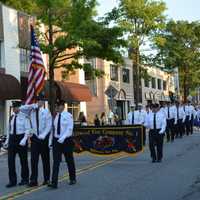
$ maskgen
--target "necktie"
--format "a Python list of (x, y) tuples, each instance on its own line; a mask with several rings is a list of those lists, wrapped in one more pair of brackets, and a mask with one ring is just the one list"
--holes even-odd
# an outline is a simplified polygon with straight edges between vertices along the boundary
[(39, 108), (37, 108), (36, 111), (36, 121), (37, 131), (37, 135), (39, 135)]
[(177, 119), (179, 119), (179, 107), (177, 107)]
[(13, 135), (16, 135), (17, 130), (15, 129), (17, 128), (16, 125), (17, 115), (15, 115), (14, 120), (13, 131)]
[(168, 109), (168, 120), (170, 117), (169, 106)]
[(154, 113), (154, 125), (153, 123), (154, 127), (154, 130), (156, 130), (156, 113)]
[(134, 110), (132, 113), (132, 124), (134, 124)]
[(61, 123), (61, 113), (60, 113), (58, 118), (57, 127), (57, 135), (60, 135), (60, 131)]

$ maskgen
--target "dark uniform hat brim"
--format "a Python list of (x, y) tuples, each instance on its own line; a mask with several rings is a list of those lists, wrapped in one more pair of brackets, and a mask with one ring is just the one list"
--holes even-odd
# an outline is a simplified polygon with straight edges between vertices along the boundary
[(20, 101), (12, 101), (12, 107), (15, 108), (20, 107), (22, 104), (22, 102)]
[(42, 94), (40, 94), (34, 98), (38, 101), (45, 101), (45, 96)]

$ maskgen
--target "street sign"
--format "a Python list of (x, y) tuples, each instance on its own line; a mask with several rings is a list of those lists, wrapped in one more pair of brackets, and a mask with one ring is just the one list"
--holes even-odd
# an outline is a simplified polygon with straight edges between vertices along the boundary
[(111, 85), (106, 89), (105, 94), (112, 99), (113, 98), (117, 95), (118, 91), (116, 88)]

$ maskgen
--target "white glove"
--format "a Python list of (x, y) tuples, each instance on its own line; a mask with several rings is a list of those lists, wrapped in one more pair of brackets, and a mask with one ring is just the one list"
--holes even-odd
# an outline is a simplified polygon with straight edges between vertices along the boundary
[(161, 132), (160, 130), (159, 134), (163, 134), (162, 130)]
[(52, 143), (50, 142), (48, 145), (49, 149), (51, 150), (53, 147)]
[(24, 138), (20, 141), (19, 145), (21, 146), (25, 146), (26, 144), (26, 140)]
[(45, 139), (45, 135), (43, 134), (41, 134), (37, 137), (41, 140), (44, 140)]
[(27, 141), (28, 137), (26, 134), (23, 138), (23, 140), (22, 138), (19, 144), (21, 146), (25, 146)]
[(61, 138), (63, 137), (59, 138), (58, 143), (63, 144), (63, 143), (65, 139), (66, 138)]
[(3, 145), (3, 148), (7, 149), (8, 147), (8, 140), (7, 138)]

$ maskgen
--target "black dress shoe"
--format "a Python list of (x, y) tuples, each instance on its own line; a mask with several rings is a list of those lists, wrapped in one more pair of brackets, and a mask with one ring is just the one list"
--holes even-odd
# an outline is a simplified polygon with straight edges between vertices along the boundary
[(49, 183), (48, 186), (49, 187), (53, 189), (57, 189), (57, 184), (51, 183)]
[(43, 185), (47, 185), (50, 184), (50, 181), (45, 181), (41, 184)]
[(156, 161), (159, 163), (161, 163), (163, 161), (160, 159)]
[(18, 185), (21, 186), (30, 184), (29, 183), (29, 181), (22, 180)]
[(34, 187), (38, 186), (38, 183), (36, 182), (31, 182), (27, 185), (30, 187)]
[(73, 185), (76, 184), (76, 180), (70, 180), (69, 183), (69, 185)]
[(14, 183), (8, 183), (6, 186), (6, 188), (9, 188), (14, 187), (18, 184)]

